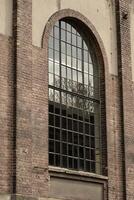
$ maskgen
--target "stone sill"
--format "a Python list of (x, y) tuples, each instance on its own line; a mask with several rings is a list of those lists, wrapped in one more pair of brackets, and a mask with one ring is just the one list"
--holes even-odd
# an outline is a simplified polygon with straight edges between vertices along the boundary
[(78, 171), (68, 169), (64, 168), (55, 167), (53, 166), (49, 166), (49, 172), (50, 174), (53, 173), (69, 175), (82, 177), (93, 178), (102, 180), (106, 180), (104, 181), (108, 180), (108, 177), (106, 176), (101, 175), (88, 172)]

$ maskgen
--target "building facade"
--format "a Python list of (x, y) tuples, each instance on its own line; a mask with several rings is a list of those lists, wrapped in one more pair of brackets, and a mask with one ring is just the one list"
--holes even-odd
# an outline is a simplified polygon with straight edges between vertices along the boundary
[(87, 0), (0, 0), (0, 125), (0, 200), (57, 200), (61, 199), (68, 200), (134, 200), (134, 194), (134, 47), (133, 43), (134, 35), (134, 0), (101, 0), (97, 1)]

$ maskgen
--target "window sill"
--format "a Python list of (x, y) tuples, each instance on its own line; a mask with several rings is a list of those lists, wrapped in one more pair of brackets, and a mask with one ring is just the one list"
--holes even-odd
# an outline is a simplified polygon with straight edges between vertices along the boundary
[(73, 177), (77, 177), (78, 179), (85, 178), (85, 179), (89, 178), (96, 179), (104, 181), (108, 180), (108, 177), (106, 176), (101, 175), (88, 172), (78, 171), (68, 169), (64, 168), (57, 167), (51, 166), (49, 166), (49, 170), (50, 176), (56, 175), (59, 176), (57, 175), (62, 176), (62, 175), (65, 176), (71, 176), (73, 179)]

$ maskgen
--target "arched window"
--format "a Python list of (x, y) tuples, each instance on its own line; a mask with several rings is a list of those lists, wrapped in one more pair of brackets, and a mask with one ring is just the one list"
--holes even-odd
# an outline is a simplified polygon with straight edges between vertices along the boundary
[(99, 88), (100, 80), (100, 73), (96, 54), (91, 42), (87, 40), (82, 29), (82, 27), (78, 29), (74, 22), (67, 19), (59, 20), (54, 26), (49, 37), (49, 65), (48, 69), (49, 73), (49, 164), (53, 166), (57, 166), (70, 169), (86, 171), (101, 174), (102, 161), (101, 156), (101, 132), (100, 123), (101, 119), (100, 87)]

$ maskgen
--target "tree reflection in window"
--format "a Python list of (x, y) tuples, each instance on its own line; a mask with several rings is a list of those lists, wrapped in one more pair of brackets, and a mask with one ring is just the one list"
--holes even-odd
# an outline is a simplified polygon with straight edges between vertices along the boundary
[(100, 110), (99, 87), (99, 71), (93, 58), (93, 50), (94, 49), (89, 49), (87, 43), (75, 27), (72, 22), (70, 24), (69, 22), (60, 20), (54, 26), (49, 38), (49, 65), (48, 69), (49, 73), (49, 164), (52, 165), (77, 170), (81, 170), (96, 173), (101, 173), (101, 160), (100, 153), (101, 155), (100, 145), (101, 141), (100, 136)]

